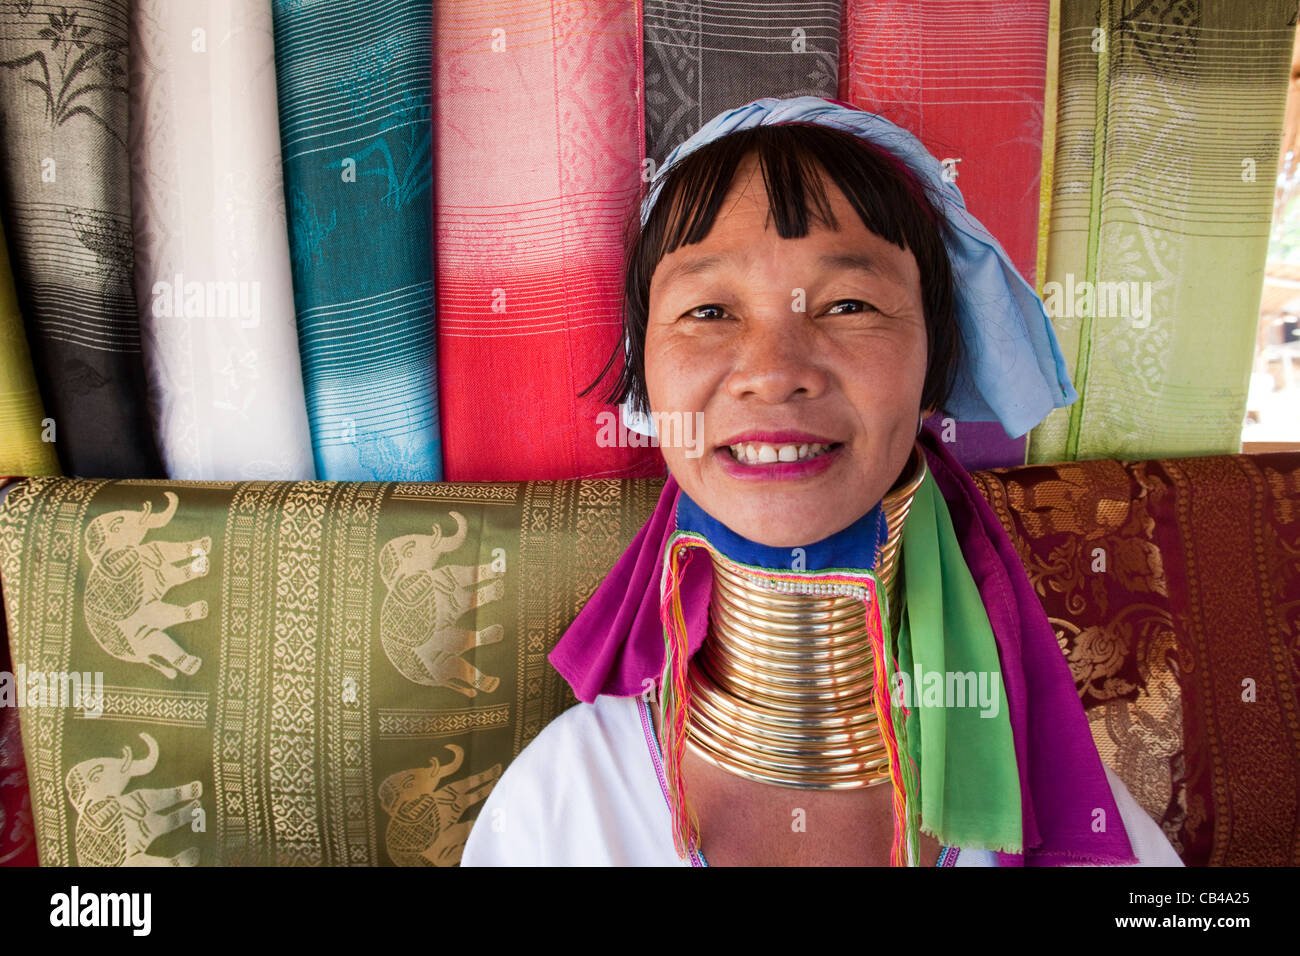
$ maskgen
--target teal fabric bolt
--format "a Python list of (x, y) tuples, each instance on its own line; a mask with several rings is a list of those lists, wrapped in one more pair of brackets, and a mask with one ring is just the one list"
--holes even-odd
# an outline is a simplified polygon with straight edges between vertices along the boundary
[(395, 0), (379, 10), (362, 0), (276, 0), (273, 6), (284, 187), (303, 373), (318, 478), (325, 480), (442, 480), (435, 354), (432, 233), (431, 12), (428, 0)]

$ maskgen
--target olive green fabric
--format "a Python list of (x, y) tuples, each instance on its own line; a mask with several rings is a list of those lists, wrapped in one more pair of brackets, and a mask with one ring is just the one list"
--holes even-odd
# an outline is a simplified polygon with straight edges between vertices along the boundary
[(1029, 464), (1104, 458), (1138, 459), (1238, 453), (1258, 328), (1261, 291), (1275, 191), (1275, 178), (1296, 30), (1296, 0), (1205, 0), (1151, 3), (1134, 0), (1061, 0), (1059, 32), (1059, 86), (1043, 296), (1079, 400), (1052, 413), (1029, 434)]
[(42, 440), (47, 423), (14, 286), (3, 228), (0, 223), (0, 475), (58, 475), (61, 469), (52, 443)]
[(82, 707), (25, 705), (20, 711), (42, 865), (193, 864), (451, 865), (458, 862), (471, 825), (503, 768), (556, 715), (577, 701), (545, 656), (651, 513), (662, 482), (616, 480), (492, 483), (193, 482), (36, 478), (17, 484), (0, 506), (0, 569), (15, 670), (33, 688), (33, 677), (102, 672), (102, 698)]

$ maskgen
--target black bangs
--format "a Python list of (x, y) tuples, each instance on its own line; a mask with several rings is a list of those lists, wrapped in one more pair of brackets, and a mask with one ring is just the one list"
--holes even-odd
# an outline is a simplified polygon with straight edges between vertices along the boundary
[[(624, 333), (631, 342), (620, 376), (602, 400), (613, 405), (627, 400), (648, 411), (644, 349), (651, 278), (661, 259), (681, 246), (700, 242), (709, 234), (741, 164), (749, 154), (755, 154), (762, 174), (772, 221), (781, 239), (806, 237), (813, 222), (838, 230), (819, 170), (840, 189), (865, 226), (879, 237), (913, 253), (919, 269), (929, 348), (921, 408), (943, 409), (952, 392), (962, 344), (955, 317), (954, 277), (942, 237), (949, 224), (916, 176), (890, 153), (853, 133), (813, 123), (789, 123), (754, 127), (730, 133), (699, 148), (665, 172), (660, 193), (644, 227), (639, 229), (639, 202), (631, 214), (621, 307)], [(596, 380), (579, 394), (586, 395), (614, 368), (624, 351), (621, 338)]]

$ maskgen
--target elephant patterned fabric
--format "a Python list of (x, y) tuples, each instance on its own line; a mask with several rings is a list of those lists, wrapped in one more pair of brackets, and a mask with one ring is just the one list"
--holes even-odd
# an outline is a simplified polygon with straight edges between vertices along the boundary
[(35, 478), (15, 487), (0, 506), (0, 566), (19, 702), (37, 847), (41, 865), (456, 865), (481, 806), (508, 763), (550, 720), (577, 701), (545, 656), (655, 507), (662, 481), (601, 480), (493, 483), (196, 482)]

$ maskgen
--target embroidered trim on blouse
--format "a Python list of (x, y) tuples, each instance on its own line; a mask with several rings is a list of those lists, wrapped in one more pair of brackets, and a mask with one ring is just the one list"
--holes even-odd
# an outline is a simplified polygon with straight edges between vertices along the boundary
[[(639, 698), (637, 705), (645, 738), (662, 794), (671, 814), (672, 809), (668, 794), (667, 783), (662, 761), (662, 751), (658, 742), (648, 704), (643, 698)], [(688, 852), (692, 867), (701, 867), (708, 866), (701, 851), (692, 846)]]

